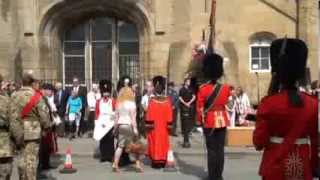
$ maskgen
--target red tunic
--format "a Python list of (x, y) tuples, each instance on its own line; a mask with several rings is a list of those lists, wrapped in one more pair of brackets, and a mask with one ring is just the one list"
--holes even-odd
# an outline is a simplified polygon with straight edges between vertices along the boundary
[(148, 146), (148, 154), (153, 163), (165, 163), (167, 159), (167, 155), (170, 147), (169, 140), (169, 136), (168, 127), (172, 122), (172, 107), (171, 102), (169, 98), (165, 98), (165, 99), (161, 101), (156, 99), (157, 98), (152, 98), (149, 103), (146, 116), (146, 124), (148, 125), (152, 125), (153, 129), (147, 134)]
[[(253, 137), (253, 142), (258, 149), (263, 149), (264, 151), (259, 173), (263, 178), (265, 180), (283, 180), (287, 179), (304, 180), (312, 180), (312, 169), (316, 169), (318, 160), (317, 151), (317, 130), (318, 104), (316, 99), (304, 93), (301, 93), (304, 103), (304, 107), (295, 107), (290, 104), (288, 98), (287, 91), (283, 91), (275, 95), (264, 98), (258, 108), (256, 127)], [(311, 141), (311, 146), (307, 144), (300, 145), (296, 145), (295, 142), (297, 138), (307, 138), (309, 137)], [(271, 143), (269, 139), (274, 136), (277, 137), (283, 137), (285, 141), (281, 144)]]
[(215, 113), (221, 113), (222, 116), (224, 120), (224, 124), (225, 126), (229, 126), (230, 124), (229, 117), (225, 107), (231, 94), (230, 87), (227, 85), (222, 85), (220, 92), (217, 97), (212, 107), (208, 112), (204, 123), (203, 121), (202, 112), (207, 99), (212, 93), (214, 89), (215, 84), (214, 86), (212, 83), (206, 83), (200, 87), (197, 96), (197, 114), (198, 118), (197, 118), (200, 123), (205, 125), (203, 126), (206, 128), (216, 128), (217, 126)]

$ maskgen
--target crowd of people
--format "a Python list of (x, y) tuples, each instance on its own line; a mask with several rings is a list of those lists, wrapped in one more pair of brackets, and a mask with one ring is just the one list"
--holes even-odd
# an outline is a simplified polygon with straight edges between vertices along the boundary
[[(183, 140), (182, 148), (191, 148), (190, 136), (195, 127), (200, 126), (204, 135), (208, 156), (208, 167), (209, 179), (222, 180), (224, 161), (224, 150), (227, 126), (247, 126), (251, 124), (248, 120), (248, 114), (253, 115), (256, 122), (253, 140), (256, 150), (265, 150), (260, 171), (260, 175), (266, 180), (299, 179), (310, 180), (317, 166), (318, 157), (317, 152), (317, 100), (312, 96), (317, 94), (319, 83), (314, 83), (311, 95), (302, 92), (296, 84), (305, 74), (307, 48), (302, 41), (294, 39), (281, 39), (273, 43), (271, 49), (272, 73), (272, 81), (268, 96), (262, 100), (256, 113), (252, 108), (249, 98), (241, 87), (233, 87), (227, 84), (222, 84), (219, 80), (223, 74), (223, 58), (217, 54), (208, 54), (203, 57), (203, 65), (202, 70), (207, 81), (198, 87), (194, 78), (186, 77), (179, 91), (174, 82), (167, 82), (166, 77), (156, 76), (145, 84), (145, 89), (140, 93), (138, 86), (132, 82), (131, 78), (126, 76), (121, 78), (115, 88), (110, 80), (106, 79), (102, 80), (97, 84), (93, 84), (88, 93), (86, 87), (81, 86), (78, 78), (73, 78), (73, 85), (64, 89), (61, 83), (52, 84), (42, 83), (30, 73), (23, 74), (21, 87), (11, 82), (6, 82), (0, 77), (1, 84), (0, 127), (0, 179), (10, 179), (14, 156), (18, 156), (18, 167), (20, 180), (36, 180), (37, 171), (50, 168), (50, 155), (58, 152), (57, 136), (68, 138), (71, 142), (74, 138), (80, 138), (85, 135), (96, 140), (98, 145), (98, 155), (101, 162), (110, 161), (112, 165), (112, 172), (120, 172), (120, 167), (134, 162), (136, 172), (143, 172), (142, 157), (149, 156), (152, 168), (165, 168), (172, 149), (169, 136), (177, 136), (177, 120), (180, 113), (181, 132)], [(299, 161), (301, 167), (296, 164), (292, 159)], [(295, 64), (291, 64), (288, 60), (294, 59)], [(146, 143), (141, 140), (146, 138)]]

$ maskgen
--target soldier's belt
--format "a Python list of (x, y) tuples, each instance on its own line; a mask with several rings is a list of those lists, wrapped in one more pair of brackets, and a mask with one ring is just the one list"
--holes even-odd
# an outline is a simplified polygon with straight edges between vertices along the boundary
[[(299, 145), (311, 144), (310, 143), (309, 138), (300, 138), (296, 139), (296, 140), (294, 144)], [(274, 136), (270, 137), (270, 142), (273, 143), (278, 144), (282, 144), (284, 140), (285, 139), (281, 137), (277, 137)]]

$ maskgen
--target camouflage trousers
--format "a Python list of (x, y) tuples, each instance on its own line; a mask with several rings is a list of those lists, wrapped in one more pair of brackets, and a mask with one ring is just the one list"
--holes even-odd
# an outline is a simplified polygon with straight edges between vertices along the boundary
[(32, 141), (26, 143), (24, 148), (20, 151), (18, 162), (18, 166), (19, 176), (20, 180), (36, 180), (37, 178), (37, 170), (39, 158), (39, 142)]
[[(6, 162), (0, 162), (0, 180), (10, 180), (11, 175), (13, 166), (12, 164), (13, 162), (11, 157), (10, 159), (6, 159)], [(0, 159), (1, 161), (1, 157)]]

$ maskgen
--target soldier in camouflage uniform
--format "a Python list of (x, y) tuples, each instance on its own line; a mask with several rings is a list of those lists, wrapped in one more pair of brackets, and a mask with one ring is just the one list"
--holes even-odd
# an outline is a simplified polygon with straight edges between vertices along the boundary
[[(10, 127), (8, 115), (9, 105), (9, 98), (3, 90), (2, 88), (0, 91), (0, 180), (10, 180), (12, 170), (13, 154), (13, 143), (11, 139), (11, 135), (9, 125)], [(0, 74), (0, 85), (2, 82), (2, 77)]]
[(20, 129), (13, 133), (16, 144), (19, 149), (18, 168), (20, 180), (36, 180), (37, 174), (38, 159), (40, 139), (44, 129), (50, 128), (51, 124), (49, 116), (49, 110), (44, 100), (42, 95), (39, 91), (32, 88), (32, 87), (36, 81), (31, 74), (23, 75), (22, 83), (23, 87), (18, 91), (12, 94), (10, 108), (10, 120), (14, 126), (11, 128)]

